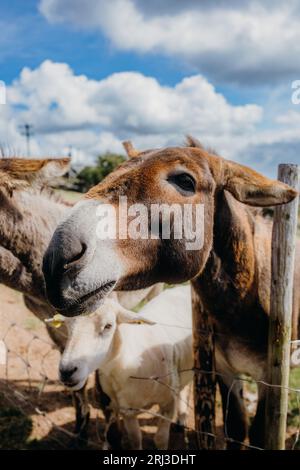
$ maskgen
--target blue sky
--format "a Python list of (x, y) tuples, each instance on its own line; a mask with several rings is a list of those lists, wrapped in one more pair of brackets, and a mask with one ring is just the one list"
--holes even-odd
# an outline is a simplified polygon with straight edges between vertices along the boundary
[[(39, 2), (35, 0), (1, 0), (1, 21), (15, 26), (17, 30), (12, 40), (7, 52), (3, 51), (0, 58), (1, 62), (1, 78), (8, 84), (19, 75), (23, 67), (37, 68), (44, 60), (49, 59), (55, 62), (66, 62), (78, 74), (84, 74), (91, 78), (100, 79), (105, 77), (111, 73), (130, 70), (139, 71), (146, 75), (155, 76), (163, 84), (173, 85), (185, 76), (187, 72), (177, 65), (175, 60), (161, 56), (157, 54), (151, 57), (133, 53), (121, 52), (112, 47), (101, 31), (88, 31), (77, 28), (69, 24), (50, 24), (38, 9)], [(190, 73), (192, 73), (192, 67), (190, 67)]]
[(73, 146), (75, 158), (81, 165), (91, 161), (97, 154), (108, 150), (121, 151), (121, 139), (130, 138), (142, 147), (179, 144), (185, 133), (191, 133), (227, 157), (241, 161), (274, 176), (278, 161), (298, 161), (300, 152), (300, 118), (299, 107), (291, 102), (291, 83), (300, 78), (300, 6), (296, 0), (290, 0), (284, 3), (277, 1), (230, 0), (226, 1), (167, 0), (163, 2), (156, 0), (87, 0), (2, 0), (0, 7), (0, 79), (7, 84), (7, 105), (0, 105), (0, 143), (24, 154), (24, 140), (18, 133), (18, 126), (28, 121), (34, 125), (35, 133), (32, 143), (32, 152), (37, 155), (66, 153), (69, 146)]

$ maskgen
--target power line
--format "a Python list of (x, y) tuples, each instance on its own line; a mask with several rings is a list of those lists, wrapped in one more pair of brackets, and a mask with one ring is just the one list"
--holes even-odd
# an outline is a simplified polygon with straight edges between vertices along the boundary
[(33, 125), (26, 123), (28, 124), (20, 125), (19, 127), (21, 134), (25, 136), (26, 137), (27, 155), (28, 156), (30, 156), (31, 152), (30, 151), (30, 140), (33, 134)]

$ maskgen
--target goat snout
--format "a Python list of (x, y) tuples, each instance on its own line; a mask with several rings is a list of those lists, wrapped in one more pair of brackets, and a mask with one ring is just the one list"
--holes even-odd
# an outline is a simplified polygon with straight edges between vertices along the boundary
[(66, 366), (61, 365), (59, 369), (60, 380), (65, 384), (68, 385), (73, 385), (74, 383), (74, 376), (78, 369), (78, 367), (74, 365), (64, 365)]

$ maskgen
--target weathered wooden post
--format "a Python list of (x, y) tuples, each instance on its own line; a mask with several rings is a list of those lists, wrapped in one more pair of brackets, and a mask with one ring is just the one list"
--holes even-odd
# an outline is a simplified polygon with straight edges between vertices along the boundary
[[(285, 448), (286, 425), (288, 404), (288, 391), (289, 377), (291, 328), (294, 262), (298, 209), (298, 197), (288, 204), (275, 207), (272, 241), (272, 253), (270, 318), (268, 352), (268, 383), (272, 385), (267, 387), (266, 415), (265, 426), (265, 448), (273, 450), (281, 450)], [(299, 169), (297, 165), (289, 164), (280, 164), (278, 170), (278, 179), (299, 191)]]
[(202, 449), (210, 450), (215, 448), (215, 401), (216, 383), (214, 357), (214, 339), (213, 328), (209, 318), (199, 299), (199, 297), (192, 288), (193, 326), (193, 335), (194, 365), (195, 369), (194, 376), (194, 397), (195, 425), (198, 447)]

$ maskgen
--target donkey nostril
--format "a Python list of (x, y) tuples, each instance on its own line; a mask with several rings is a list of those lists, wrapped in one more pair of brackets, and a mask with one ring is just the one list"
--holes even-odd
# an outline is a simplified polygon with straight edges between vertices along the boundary
[(63, 269), (66, 270), (73, 266), (79, 261), (81, 260), (81, 259), (84, 255), (87, 249), (87, 245), (86, 244), (82, 242), (81, 245), (81, 250), (77, 253), (72, 256), (72, 258), (68, 259), (66, 263), (63, 265)]

